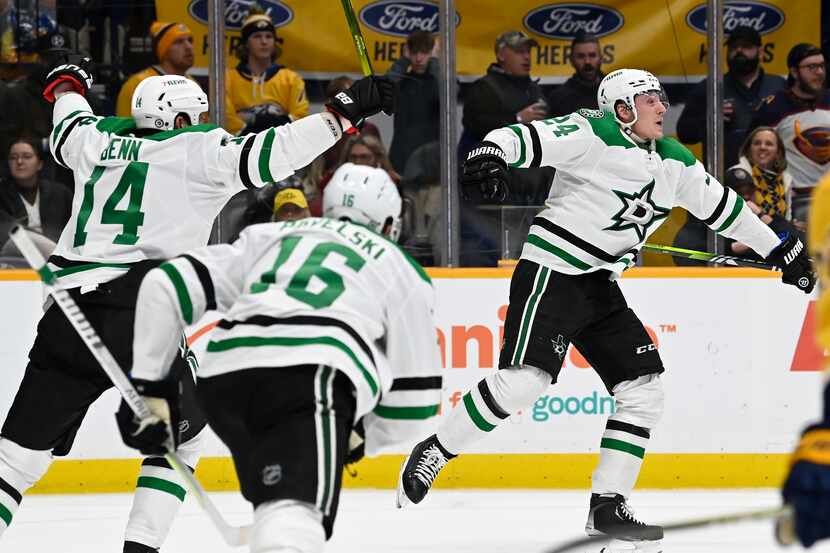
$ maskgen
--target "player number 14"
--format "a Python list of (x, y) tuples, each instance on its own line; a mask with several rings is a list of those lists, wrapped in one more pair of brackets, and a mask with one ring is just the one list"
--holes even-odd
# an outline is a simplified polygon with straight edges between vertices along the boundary
[[(134, 245), (138, 239), (138, 228), (144, 224), (144, 213), (141, 208), (148, 167), (148, 163), (135, 161), (128, 164), (114, 190), (103, 205), (100, 224), (109, 225), (121, 225), (121, 232), (113, 238), (113, 244)], [(108, 167), (96, 166), (84, 187), (83, 197), (77, 220), (73, 244), (73, 248), (85, 245), (87, 238), (86, 228), (93, 210), (94, 202), (94, 188)], [(129, 197), (126, 209), (117, 209), (117, 206), (129, 191)]]

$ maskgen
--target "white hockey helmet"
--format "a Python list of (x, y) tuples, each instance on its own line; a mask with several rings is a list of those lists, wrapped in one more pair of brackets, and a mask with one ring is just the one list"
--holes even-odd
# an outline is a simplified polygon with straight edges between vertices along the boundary
[(395, 185), (384, 169), (346, 163), (338, 168), (325, 188), (323, 195), (323, 216), (335, 219), (344, 219), (367, 226), (376, 232), (381, 233), (388, 227), (387, 237), (396, 242), (400, 233), (402, 201)]
[(180, 114), (186, 114), (189, 118), (192, 125), (199, 124), (201, 114), (208, 111), (208, 98), (199, 85), (186, 77), (176, 75), (150, 76), (141, 81), (133, 93), (131, 107), (131, 114), (135, 121), (138, 128), (161, 130), (168, 130), (173, 129), (176, 116)]
[[(597, 101), (600, 110), (614, 115), (616, 121), (625, 129), (629, 129), (636, 123), (638, 116), (635, 104), (635, 96), (642, 94), (655, 94), (668, 110), (669, 103), (666, 94), (658, 79), (650, 72), (637, 69), (620, 69), (611, 72), (603, 78), (598, 88)], [(615, 108), (618, 102), (623, 102), (628, 109), (632, 111), (634, 119), (627, 123), (619, 119)]]

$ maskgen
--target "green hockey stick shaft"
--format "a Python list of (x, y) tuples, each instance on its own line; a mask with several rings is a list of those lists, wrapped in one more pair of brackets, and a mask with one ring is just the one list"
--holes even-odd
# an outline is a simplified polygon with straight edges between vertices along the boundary
[(364, 77), (374, 74), (365, 43), (360, 27), (350, 0), (341, 0), (343, 9), (361, 66)]
[(749, 267), (767, 270), (779, 270), (770, 264), (760, 261), (733, 256), (723, 255), (662, 245), (644, 244), (641, 250), (670, 255), (675, 257), (686, 258), (695, 260), (723, 265)]

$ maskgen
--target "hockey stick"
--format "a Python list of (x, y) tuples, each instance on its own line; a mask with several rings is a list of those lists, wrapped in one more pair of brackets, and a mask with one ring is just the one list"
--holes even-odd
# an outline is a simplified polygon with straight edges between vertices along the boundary
[(373, 70), (371, 65), (363, 36), (353, 8), (350, 0), (341, 0), (342, 7), (350, 30), (357, 54), (361, 64), (362, 71), (364, 76), (369, 76), (373, 74)]
[(750, 259), (732, 256), (715, 254), (712, 253), (660, 245), (648, 244), (644, 244), (641, 249), (653, 252), (671, 255), (675, 257), (686, 258), (695, 260), (723, 265), (749, 267), (767, 270), (779, 270), (767, 263)]
[[(17, 225), (10, 231), (9, 236), (30, 265), (40, 276), (44, 285), (102, 368), (136, 416), (143, 420), (152, 416), (150, 409), (74, 300), (66, 290), (61, 288), (54, 273), (49, 269), (43, 256), (32, 241), (24, 227)], [(248, 543), (249, 527), (234, 527), (228, 524), (218, 511), (195, 476), (173, 450), (164, 455), (167, 461), (185, 482), (193, 495), (207, 514), (228, 545), (237, 546)]]
[[(695, 529), (711, 526), (725, 525), (753, 520), (775, 519), (777, 523), (776, 528), (776, 536), (780, 544), (789, 544), (795, 541), (792, 531), (792, 521), (793, 512), (790, 506), (779, 507), (763, 509), (689, 520), (663, 525), (663, 533), (672, 533), (677, 531)], [(588, 546), (596, 546), (610, 541), (614, 538), (604, 535), (575, 539), (565, 543), (553, 549), (548, 550), (544, 553), (567, 553)]]

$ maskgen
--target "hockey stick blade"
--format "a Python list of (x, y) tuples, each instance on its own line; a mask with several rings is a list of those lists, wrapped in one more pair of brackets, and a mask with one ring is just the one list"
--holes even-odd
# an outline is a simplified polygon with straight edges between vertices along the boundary
[[(67, 291), (59, 286), (56, 275), (49, 269), (43, 256), (33, 242), (25, 228), (16, 224), (9, 233), (10, 238), (30, 265), (40, 276), (44, 285), (90, 351), (138, 419), (145, 419), (152, 416), (150, 409), (127, 376), (77, 304)], [(227, 523), (210, 500), (203, 488), (194, 475), (175, 452), (171, 451), (164, 456), (176, 472), (184, 481), (228, 545), (235, 546), (247, 544), (249, 533), (249, 527), (233, 527)]]
[[(710, 526), (726, 525), (754, 520), (775, 519), (778, 523), (792, 518), (792, 508), (788, 505), (779, 507), (748, 511), (710, 517), (694, 519), (662, 525), (664, 533), (671, 533), (684, 530), (698, 529)], [(612, 537), (602, 535), (575, 539), (567, 542), (555, 548), (547, 550), (543, 553), (566, 553), (576, 551), (587, 546), (597, 546), (612, 541)], [(792, 543), (787, 536), (776, 535), (781, 543)]]
[(361, 68), (364, 76), (369, 76), (374, 73), (371, 64), (363, 36), (352, 5), (350, 0), (341, 0), (342, 7), (345, 15), (357, 54), (361, 64)]
[(662, 245), (648, 244), (643, 244), (642, 249), (651, 252), (665, 254), (676, 257), (685, 258), (722, 265), (756, 268), (766, 270), (777, 271), (778, 269), (772, 265), (764, 262), (734, 256), (722, 255), (699, 251)]

